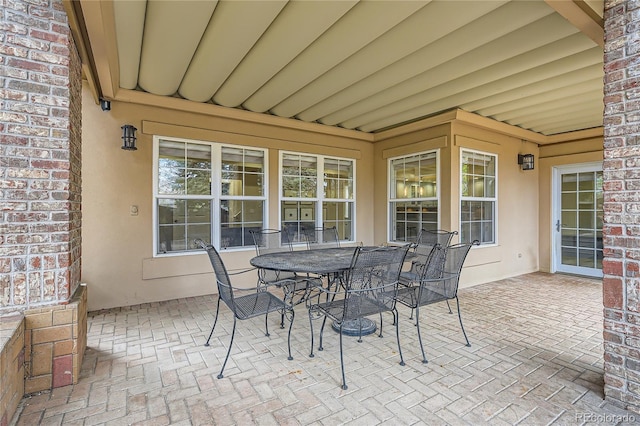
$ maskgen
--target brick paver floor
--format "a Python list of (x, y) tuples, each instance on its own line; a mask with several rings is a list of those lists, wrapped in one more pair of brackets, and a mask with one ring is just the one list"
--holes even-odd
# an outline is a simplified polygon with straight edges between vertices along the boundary
[(384, 316), (385, 336), (367, 335), (360, 344), (355, 337), (344, 337), (348, 390), (342, 390), (337, 334), (329, 328), (325, 331), (324, 351), (315, 351), (315, 358), (309, 358), (309, 320), (303, 305), (298, 305), (292, 341), (294, 361), (286, 360), (286, 331), (279, 328), (279, 315), (270, 316), (270, 337), (263, 336), (263, 318), (239, 322), (234, 347), (223, 379), (216, 379), (229, 342), (232, 318), (225, 306), (210, 347), (203, 346), (213, 320), (216, 296), (201, 296), (89, 313), (88, 344), (78, 384), (24, 398), (12, 423), (20, 425), (126, 425), (278, 425), (363, 425), (386, 424), (462, 425), (631, 424), (640, 415), (625, 411), (603, 400), (602, 298), (601, 281), (568, 276), (534, 273), (460, 290), (462, 317), (472, 345), (466, 348), (455, 313), (450, 315), (444, 303), (423, 308), (421, 325), (429, 363), (422, 363), (415, 329), (408, 310), (399, 306), (401, 338), (406, 365), (400, 367), (391, 315)]

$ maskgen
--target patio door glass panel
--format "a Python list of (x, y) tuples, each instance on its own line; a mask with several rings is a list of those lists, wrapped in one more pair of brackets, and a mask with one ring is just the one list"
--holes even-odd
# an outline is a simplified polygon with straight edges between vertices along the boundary
[(602, 277), (602, 265), (603, 251), (602, 238), (603, 208), (602, 175), (601, 164), (557, 168), (555, 175), (556, 201), (554, 231), (555, 235), (554, 260), (556, 271), (598, 277)]

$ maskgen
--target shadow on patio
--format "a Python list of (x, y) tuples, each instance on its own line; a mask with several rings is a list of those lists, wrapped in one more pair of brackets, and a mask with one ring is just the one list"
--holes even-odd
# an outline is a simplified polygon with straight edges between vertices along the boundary
[(407, 366), (400, 366), (390, 314), (385, 317), (386, 336), (369, 335), (357, 344), (357, 338), (345, 337), (345, 362), (350, 389), (342, 391), (337, 334), (327, 326), (324, 350), (309, 358), (309, 321), (303, 306), (298, 306), (292, 341), (293, 361), (286, 360), (286, 330), (278, 329), (279, 315), (271, 315), (271, 337), (263, 336), (263, 318), (240, 324), (224, 380), (216, 379), (228, 344), (232, 316), (225, 306), (210, 348), (203, 346), (214, 317), (215, 295), (161, 302), (89, 313), (88, 345), (79, 384), (24, 398), (13, 422), (20, 425), (169, 424), (392, 424), (610, 424), (631, 423), (640, 416), (617, 408), (603, 400), (602, 281), (569, 276), (534, 273), (460, 290), (463, 320), (472, 345), (466, 348), (456, 315), (449, 315), (445, 304), (433, 305), (422, 309), (423, 335), (429, 364), (422, 364), (415, 328), (406, 308), (399, 307), (402, 346)]

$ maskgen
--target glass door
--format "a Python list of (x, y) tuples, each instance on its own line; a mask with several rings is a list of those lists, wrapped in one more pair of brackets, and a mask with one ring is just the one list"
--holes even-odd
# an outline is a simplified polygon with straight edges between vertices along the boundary
[(603, 214), (602, 168), (601, 163), (559, 167), (554, 169), (554, 202), (553, 233), (554, 271), (598, 277), (602, 277), (602, 267), (603, 249), (602, 236)]

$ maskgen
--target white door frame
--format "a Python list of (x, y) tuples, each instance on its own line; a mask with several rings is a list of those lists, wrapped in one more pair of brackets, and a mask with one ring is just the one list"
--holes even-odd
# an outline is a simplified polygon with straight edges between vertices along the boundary
[(557, 227), (561, 219), (561, 175), (567, 173), (571, 173), (597, 171), (603, 171), (602, 162), (590, 162), (585, 163), (556, 166), (552, 168), (552, 196), (550, 237), (551, 245), (551, 272), (564, 272), (597, 277), (603, 277), (602, 271), (591, 268), (571, 267), (569, 271), (561, 267), (560, 259), (561, 233)]

